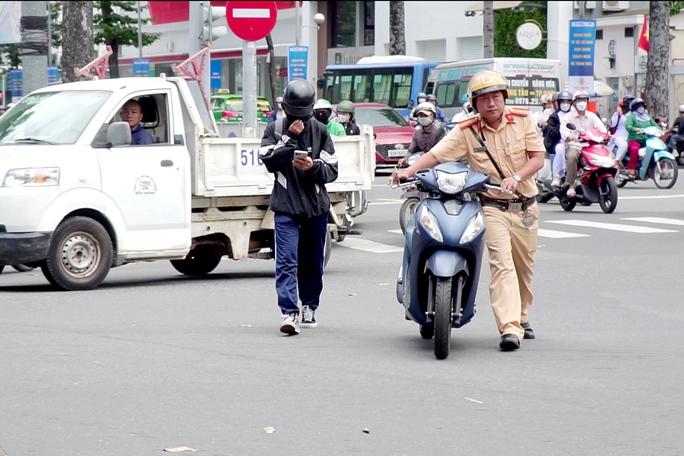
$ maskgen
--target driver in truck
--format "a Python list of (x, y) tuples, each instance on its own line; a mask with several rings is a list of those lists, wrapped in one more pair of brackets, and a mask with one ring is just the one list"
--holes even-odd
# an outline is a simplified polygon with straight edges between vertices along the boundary
[(140, 103), (132, 98), (124, 104), (120, 112), (121, 119), (129, 124), (131, 128), (131, 145), (144, 145), (153, 144), (154, 142), (152, 137), (140, 124), (143, 118), (142, 108)]

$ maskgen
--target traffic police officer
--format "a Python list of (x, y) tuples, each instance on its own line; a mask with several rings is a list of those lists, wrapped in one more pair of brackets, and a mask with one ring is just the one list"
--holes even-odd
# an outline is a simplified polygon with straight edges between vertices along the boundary
[(484, 70), (473, 76), (468, 85), (470, 104), (478, 114), (454, 127), (446, 137), (407, 169), (395, 171), (390, 179), (390, 185), (412, 176), (417, 170), (429, 168), (446, 161), (457, 161), (466, 156), (470, 167), (490, 175), (492, 182), (497, 182), (504, 191), (490, 190), (480, 196), (487, 222), (485, 241), (488, 249), (491, 277), (489, 289), (492, 308), (501, 337), (499, 345), (502, 351), (518, 350), (521, 339), (534, 339), (534, 333), (528, 321), (528, 311), (533, 299), (531, 287), (536, 248), (539, 211), (535, 198), (538, 191), (533, 178), (536, 172), (543, 167), (545, 150), (540, 136), (535, 129), (535, 121), (528, 110), (505, 108), (505, 101), (508, 97), (508, 84), (506, 78), (494, 71)]

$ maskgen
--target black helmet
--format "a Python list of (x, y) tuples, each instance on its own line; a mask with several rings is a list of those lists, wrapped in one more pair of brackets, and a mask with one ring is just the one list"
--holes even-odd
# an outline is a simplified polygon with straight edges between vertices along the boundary
[(643, 99), (639, 98), (635, 98), (631, 101), (630, 106), (630, 110), (633, 111), (640, 105), (644, 106), (645, 108), (645, 103)]
[(628, 96), (627, 96), (623, 98), (623, 107), (622, 105), (623, 110), (628, 110), (632, 109), (630, 107), (631, 103), (634, 99), (634, 97)]
[(299, 118), (309, 118), (313, 111), (313, 107), (315, 99), (315, 92), (310, 83), (303, 79), (294, 79), (288, 83), (284, 90), (283, 103), (283, 109), (288, 116)]
[(562, 100), (573, 101), (573, 95), (568, 91), (563, 91), (559, 93), (557, 97), (557, 101), (559, 102)]
[(428, 96), (427, 94), (426, 100), (429, 101), (435, 101), (437, 100), (435, 95), (431, 94), (429, 94)]

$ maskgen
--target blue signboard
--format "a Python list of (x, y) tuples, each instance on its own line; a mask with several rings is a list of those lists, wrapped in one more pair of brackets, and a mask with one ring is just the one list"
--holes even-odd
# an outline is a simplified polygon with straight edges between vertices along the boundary
[(596, 20), (583, 20), (570, 20), (570, 27), (568, 65), (568, 85), (571, 92), (583, 90), (590, 94), (594, 94), (594, 64), (596, 25)]
[(47, 72), (48, 84), (56, 83), (60, 81), (59, 68), (56, 66), (48, 66), (47, 68)]
[(210, 89), (217, 89), (221, 88), (222, 72), (222, 66), (220, 60), (211, 60), (210, 73), (211, 73), (210, 80)]
[(308, 46), (289, 46), (288, 51), (288, 80), (290, 81), (294, 79), (307, 79), (308, 57)]
[(133, 77), (148, 77), (150, 68), (150, 59), (133, 59)]
[(10, 87), (12, 99), (18, 98), (22, 98), (22, 70), (18, 69), (10, 69)]

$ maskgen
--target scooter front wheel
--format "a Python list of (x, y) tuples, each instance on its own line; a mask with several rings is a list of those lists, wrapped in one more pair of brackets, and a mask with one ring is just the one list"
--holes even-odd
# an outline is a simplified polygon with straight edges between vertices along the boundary
[(661, 189), (670, 189), (675, 185), (678, 175), (678, 168), (677, 164), (674, 160), (667, 158), (660, 158), (651, 169), (651, 176), (656, 186)]
[(436, 278), (434, 301), (434, 352), (437, 359), (444, 359), (448, 357), (450, 350), (451, 332), (454, 315), (454, 309), (460, 309), (461, 303), (463, 280), (463, 276), (457, 276), (455, 288), (454, 285), (454, 278)]

